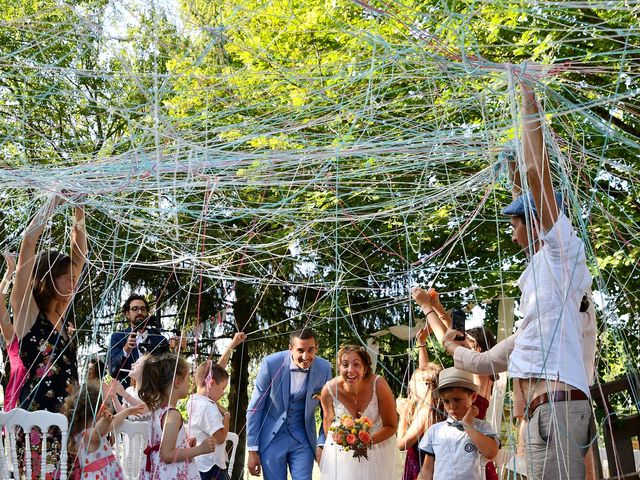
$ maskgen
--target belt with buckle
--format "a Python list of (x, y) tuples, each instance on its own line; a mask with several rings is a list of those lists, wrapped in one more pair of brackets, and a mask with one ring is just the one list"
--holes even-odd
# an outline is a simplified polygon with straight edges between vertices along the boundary
[(589, 397), (585, 393), (580, 390), (575, 389), (570, 391), (560, 390), (549, 393), (544, 393), (532, 399), (528, 406), (527, 413), (527, 418), (531, 419), (537, 407), (546, 403), (552, 402), (556, 402), (584, 400), (589, 400)]

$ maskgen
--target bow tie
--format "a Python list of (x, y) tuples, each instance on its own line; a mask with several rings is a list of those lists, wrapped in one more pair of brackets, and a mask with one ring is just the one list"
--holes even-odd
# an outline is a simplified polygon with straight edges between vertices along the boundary
[(447, 421), (447, 425), (454, 427), (461, 431), (464, 431), (464, 428), (461, 422), (457, 420), (453, 421)]
[(290, 371), (293, 372), (308, 373), (309, 371), (308, 369), (304, 369), (299, 367), (295, 368), (291, 368)]

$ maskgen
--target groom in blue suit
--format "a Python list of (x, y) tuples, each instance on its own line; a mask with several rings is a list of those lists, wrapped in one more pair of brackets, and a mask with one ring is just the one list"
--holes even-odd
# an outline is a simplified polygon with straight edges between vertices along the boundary
[(324, 440), (324, 433), (321, 428), (319, 439), (316, 432), (315, 410), (319, 405), (319, 395), (325, 383), (332, 378), (332, 369), (330, 363), (316, 356), (317, 344), (313, 331), (304, 328), (291, 334), (288, 350), (272, 354), (264, 358), (260, 366), (252, 396), (247, 412), (247, 448), (249, 452), (248, 465), (250, 474), (256, 476), (262, 471), (265, 480), (283, 480), (287, 478), (287, 465), (293, 480), (311, 480), (314, 459), (319, 458)]

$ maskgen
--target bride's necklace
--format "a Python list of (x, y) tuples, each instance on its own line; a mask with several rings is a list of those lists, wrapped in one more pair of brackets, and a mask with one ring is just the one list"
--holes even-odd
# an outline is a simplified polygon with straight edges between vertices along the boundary
[(356, 413), (357, 417), (363, 416), (363, 412), (360, 411), (360, 408), (359, 403), (357, 397), (359, 392), (356, 391), (355, 394), (345, 388), (345, 390), (351, 397), (356, 408)]

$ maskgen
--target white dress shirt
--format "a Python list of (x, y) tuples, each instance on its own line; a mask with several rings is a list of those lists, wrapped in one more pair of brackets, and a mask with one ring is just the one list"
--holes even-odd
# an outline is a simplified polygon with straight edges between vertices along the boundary
[(513, 378), (539, 378), (563, 382), (589, 395), (589, 365), (585, 365), (583, 344), (584, 340), (580, 304), (585, 291), (590, 287), (592, 279), (587, 266), (583, 242), (577, 236), (566, 216), (561, 212), (553, 227), (541, 236), (544, 245), (534, 255), (518, 282), (521, 292), (520, 308), (523, 314), (515, 339), (514, 348), (509, 358), (508, 373)]

